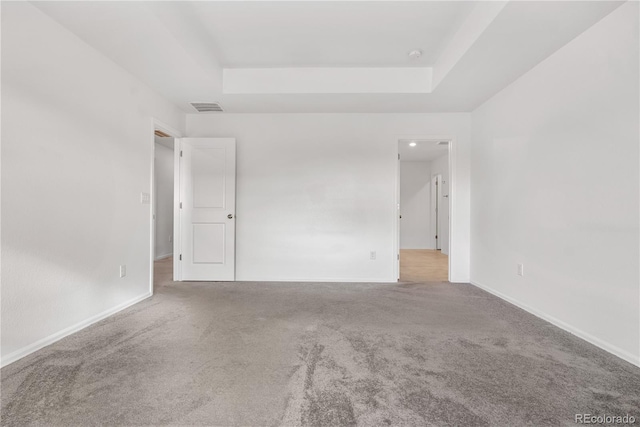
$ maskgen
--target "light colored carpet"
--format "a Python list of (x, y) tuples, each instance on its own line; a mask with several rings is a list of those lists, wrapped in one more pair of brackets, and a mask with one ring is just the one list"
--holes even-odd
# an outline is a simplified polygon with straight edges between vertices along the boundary
[(622, 415), (629, 413), (640, 419), (640, 369), (625, 362), (470, 285), (433, 283), (425, 284), (171, 283), (164, 272), (154, 297), (2, 369), (2, 426), (180, 425), (237, 426), (401, 426), (448, 425), (463, 426), (574, 425), (574, 413)]

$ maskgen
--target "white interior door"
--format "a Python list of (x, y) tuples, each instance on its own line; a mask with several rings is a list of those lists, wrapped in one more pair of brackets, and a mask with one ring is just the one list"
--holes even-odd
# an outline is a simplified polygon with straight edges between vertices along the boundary
[(174, 252), (174, 280), (210, 281), (233, 281), (235, 277), (235, 168), (236, 147), (234, 138), (181, 138), (176, 140), (176, 171), (177, 187), (179, 194), (176, 198), (176, 208), (179, 218), (176, 222), (179, 227), (174, 227), (174, 240), (178, 250)]

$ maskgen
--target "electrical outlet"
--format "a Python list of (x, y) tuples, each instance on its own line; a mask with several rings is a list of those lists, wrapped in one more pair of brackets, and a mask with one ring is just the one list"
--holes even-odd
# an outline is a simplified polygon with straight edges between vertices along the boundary
[(120, 278), (122, 278), (126, 276), (126, 265), (120, 265)]
[(377, 257), (376, 251), (371, 251), (370, 254), (370, 259), (372, 260), (376, 260), (376, 255)]
[(520, 276), (524, 276), (524, 268), (522, 263), (518, 263), (517, 266), (517, 274)]

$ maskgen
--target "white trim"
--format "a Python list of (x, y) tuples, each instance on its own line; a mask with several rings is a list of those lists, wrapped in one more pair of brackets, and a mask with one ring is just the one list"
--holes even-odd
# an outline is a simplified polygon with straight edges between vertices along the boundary
[(64, 338), (123, 310), (139, 302), (152, 296), (152, 293), (147, 293), (134, 298), (119, 305), (82, 321), (78, 323), (37, 341), (27, 346), (13, 352), (5, 356), (0, 362), (0, 366), (4, 367), (32, 353), (56, 342)]
[[(155, 215), (156, 199), (155, 170), (155, 155), (156, 153), (155, 134), (153, 134), (153, 141), (151, 153), (151, 176), (150, 199), (150, 217), (151, 221), (150, 234), (150, 259), (151, 259), (149, 275), (150, 279), (149, 286), (149, 292), (153, 294), (154, 271), (155, 245), (156, 223)], [(155, 128), (155, 122), (154, 124), (154, 130)]]
[(173, 252), (170, 253), (158, 256), (155, 257), (155, 261), (157, 261), (171, 257), (173, 254)]
[[(395, 278), (389, 277), (384, 279), (378, 278), (355, 278), (351, 277), (347, 278), (326, 278), (328, 277), (313, 278), (305, 277), (307, 278), (273, 277), (261, 277), (257, 278), (237, 278), (236, 276), (235, 282), (291, 282), (295, 283), (297, 282), (305, 284), (324, 283), (334, 283), (338, 282), (349, 283), (378, 283), (397, 284), (398, 282)], [(214, 283), (212, 282), (201, 282), (204, 283)], [(233, 282), (225, 281), (228, 283), (235, 283)]]
[(640, 367), (640, 357), (636, 356), (631, 353), (616, 346), (600, 339), (567, 323), (556, 318), (544, 312), (531, 307), (530, 306), (491, 288), (474, 281), (469, 282), (475, 286), (508, 302), (560, 328), (630, 363), (636, 366)]
[(177, 255), (173, 258), (173, 281), (182, 281), (182, 265), (179, 258), (181, 254), (181, 243), (180, 239), (182, 235), (181, 224), (181, 211), (179, 207), (180, 199), (180, 163), (182, 146), (182, 142), (180, 138), (176, 138), (174, 141), (174, 175), (173, 179), (174, 183), (174, 214), (173, 237), (173, 253)]
[[(456, 184), (457, 180), (457, 156), (454, 147), (457, 147), (457, 142), (455, 137), (453, 137), (449, 139), (448, 156), (448, 163), (449, 194), (448, 201), (449, 205), (448, 216), (448, 236), (449, 240), (448, 251), (448, 280), (452, 283), (463, 283), (467, 280), (461, 280), (452, 276), (452, 259), (454, 255), (454, 247), (453, 243), (456, 229), (453, 226), (453, 219), (456, 218), (456, 203), (453, 201), (456, 200), (457, 190)], [(470, 254), (466, 255), (470, 258)]]
[(183, 137), (182, 136), (182, 132), (168, 125), (155, 118), (153, 118), (154, 131), (159, 130), (165, 133), (170, 135), (170, 137), (177, 138)]
[(395, 194), (395, 202), (393, 211), (395, 216), (394, 219), (394, 251), (393, 255), (395, 255), (393, 260), (395, 281), (399, 281), (400, 277), (400, 260), (399, 256), (400, 250), (400, 175), (401, 162), (399, 150), (399, 139), (395, 139), (396, 157), (396, 166), (395, 175), (396, 179)]

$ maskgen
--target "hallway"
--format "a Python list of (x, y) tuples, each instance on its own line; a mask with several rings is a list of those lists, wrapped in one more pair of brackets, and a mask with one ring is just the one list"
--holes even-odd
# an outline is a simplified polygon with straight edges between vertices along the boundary
[(402, 249), (400, 252), (400, 282), (448, 282), (448, 257), (439, 250), (419, 249)]

